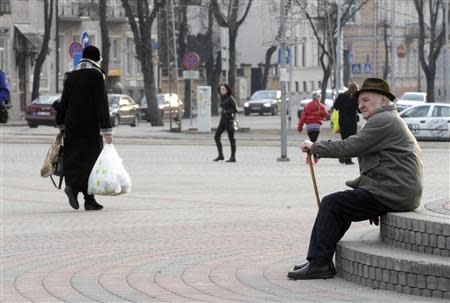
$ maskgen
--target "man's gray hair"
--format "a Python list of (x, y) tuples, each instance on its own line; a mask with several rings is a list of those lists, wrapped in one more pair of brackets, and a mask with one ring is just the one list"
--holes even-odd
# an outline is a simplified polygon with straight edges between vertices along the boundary
[(320, 100), (321, 98), (321, 93), (319, 92), (313, 92), (312, 94), (312, 98), (316, 100)]

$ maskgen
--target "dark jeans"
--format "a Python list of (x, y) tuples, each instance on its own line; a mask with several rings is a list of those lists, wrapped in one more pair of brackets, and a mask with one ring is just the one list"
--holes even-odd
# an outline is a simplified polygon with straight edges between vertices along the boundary
[(310, 140), (310, 141), (315, 142), (316, 142), (320, 133), (320, 131), (307, 131), (308, 136)]
[(353, 221), (356, 222), (370, 219), (384, 214), (393, 210), (379, 202), (371, 193), (363, 189), (355, 189), (338, 192), (326, 196), (321, 200), (319, 211), (316, 217), (310, 240), (309, 248), (307, 257), (308, 261), (315, 260), (322, 262), (330, 262), (335, 252), (338, 241), (343, 237)]
[(234, 133), (235, 131), (233, 125), (233, 120), (229, 119), (221, 118), (217, 129), (214, 137), (215, 141), (218, 151), (219, 155), (223, 155), (222, 147), (221, 138), (222, 133), (226, 130), (227, 131), (232, 153), (232, 155), (234, 155), (236, 151), (236, 141), (234, 137)]

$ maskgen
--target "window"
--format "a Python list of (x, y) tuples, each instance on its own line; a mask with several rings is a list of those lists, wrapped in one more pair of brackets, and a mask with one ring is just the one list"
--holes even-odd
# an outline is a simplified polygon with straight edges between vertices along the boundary
[(405, 118), (413, 118), (426, 117), (429, 109), (429, 106), (419, 106), (406, 111), (402, 114), (402, 117)]
[(120, 40), (118, 39), (113, 39), (112, 42), (112, 58), (114, 62), (120, 62)]
[(307, 92), (308, 91), (307, 88), (307, 82), (305, 81), (303, 81), (303, 92)]
[(311, 86), (311, 90), (314, 90), (315, 89), (314, 82), (315, 81), (310, 81)]
[(127, 38), (126, 41), (126, 71), (127, 75), (133, 75), (134, 73), (133, 62), (134, 64), (133, 47), (133, 42), (131, 38)]
[(8, 42), (7, 38), (4, 38), (0, 37), (0, 69), (4, 71), (7, 74), (9, 74), (9, 68), (8, 51), (8, 47), (9, 47), (7, 42)]
[(295, 92), (299, 92), (299, 82), (297, 81), (295, 81)]
[(349, 13), (349, 18), (347, 22), (348, 23), (356, 23), (356, 12), (355, 14), (356, 8), (356, 1), (354, 0), (346, 0), (346, 3), (345, 7), (346, 7), (350, 6)]
[(11, 14), (11, 7), (10, 0), (0, 0), (0, 16), (6, 14)]
[(301, 56), (302, 54), (301, 65), (302, 67), (306, 67), (306, 58), (307, 60), (306, 56), (307, 42), (306, 38), (304, 38), (302, 44), (302, 49)]
[(450, 107), (448, 106), (435, 106), (432, 113), (432, 117), (443, 117), (447, 118), (450, 117)]

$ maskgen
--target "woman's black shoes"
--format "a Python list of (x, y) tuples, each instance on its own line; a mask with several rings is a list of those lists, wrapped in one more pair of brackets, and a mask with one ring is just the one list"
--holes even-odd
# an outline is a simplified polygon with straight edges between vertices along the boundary
[(100, 210), (104, 207), (102, 205), (98, 204), (94, 198), (90, 198), (90, 197), (86, 199), (85, 198), (85, 202), (84, 207), (86, 211), (96, 210)]
[(218, 157), (213, 160), (213, 161), (217, 161), (215, 162), (222, 160), (224, 160), (224, 156), (223, 155), (219, 155)]
[(226, 162), (236, 162), (235, 156), (233, 154), (228, 161), (227, 159)]
[(77, 198), (77, 197), (74, 193), (70, 185), (66, 185), (64, 191), (68, 197), (70, 206), (74, 209), (79, 209), (79, 204)]

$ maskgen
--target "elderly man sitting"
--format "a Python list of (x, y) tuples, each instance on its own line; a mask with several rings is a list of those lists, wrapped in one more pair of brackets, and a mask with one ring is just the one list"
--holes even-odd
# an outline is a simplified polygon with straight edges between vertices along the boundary
[(294, 270), (288, 273), (288, 278), (296, 280), (301, 279), (323, 279), (332, 278), (336, 273), (332, 259), (335, 252), (337, 243), (344, 235), (353, 221), (361, 221), (369, 219), (370, 223), (378, 224), (378, 217), (388, 212), (403, 211), (411, 211), (419, 206), (422, 192), (422, 168), (421, 151), (416, 140), (405, 123), (399, 116), (393, 103), (396, 97), (390, 93), (390, 86), (386, 81), (377, 78), (367, 78), (361, 89), (354, 94), (358, 102), (359, 109), (366, 122), (358, 133), (341, 141), (322, 141), (314, 144), (307, 139), (301, 146), (302, 150), (323, 158), (345, 158), (358, 157), (360, 168), (360, 175), (356, 180), (345, 183), (353, 189), (337, 192), (326, 196), (322, 199), (312, 232), (307, 257), (308, 262), (294, 266)]

